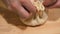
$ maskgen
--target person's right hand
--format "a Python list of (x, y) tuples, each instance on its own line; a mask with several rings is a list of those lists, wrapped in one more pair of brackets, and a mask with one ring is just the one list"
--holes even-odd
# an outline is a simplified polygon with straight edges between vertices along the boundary
[(35, 14), (36, 10), (36, 9), (32, 4), (30, 0), (6, 0), (3, 2), (5, 2), (9, 9), (10, 10), (17, 10), (16, 13), (22, 18), (28, 18), (32, 15), (29, 13)]
[(60, 8), (60, 0), (44, 0), (44, 3), (42, 3), (46, 6), (44, 7), (51, 8)]

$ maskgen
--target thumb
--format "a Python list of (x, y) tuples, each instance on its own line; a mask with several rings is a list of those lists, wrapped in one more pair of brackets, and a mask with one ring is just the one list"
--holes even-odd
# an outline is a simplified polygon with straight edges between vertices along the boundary
[(55, 4), (57, 0), (44, 0), (44, 1), (43, 5), (47, 7), (49, 7)]

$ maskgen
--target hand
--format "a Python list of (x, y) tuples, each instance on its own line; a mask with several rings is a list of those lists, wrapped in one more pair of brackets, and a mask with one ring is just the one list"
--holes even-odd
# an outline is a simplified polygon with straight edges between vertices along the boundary
[(43, 4), (48, 8), (60, 8), (60, 0), (45, 0)]
[(6, 0), (4, 1), (7, 6), (8, 6), (9, 10), (18, 10), (16, 12), (20, 17), (25, 18), (29, 18), (31, 14), (30, 13), (34, 14), (36, 12), (36, 8), (34, 7), (30, 1), (31, 0)]

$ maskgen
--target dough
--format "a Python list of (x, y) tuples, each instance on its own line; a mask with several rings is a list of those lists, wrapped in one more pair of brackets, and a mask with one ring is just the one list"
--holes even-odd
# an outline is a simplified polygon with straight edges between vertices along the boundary
[[(46, 13), (45, 12), (45, 8), (42, 3), (43, 3), (43, 0), (35, 0), (37, 1), (31, 0), (32, 4), (37, 8), (37, 12), (35, 16), (33, 16), (32, 16), (31, 20), (25, 20), (20, 18), (20, 19), (22, 22), (23, 23), (30, 26), (35, 26), (39, 25), (44, 24), (44, 23), (47, 19), (48, 17)], [(34, 18), (35, 17), (35, 20)]]

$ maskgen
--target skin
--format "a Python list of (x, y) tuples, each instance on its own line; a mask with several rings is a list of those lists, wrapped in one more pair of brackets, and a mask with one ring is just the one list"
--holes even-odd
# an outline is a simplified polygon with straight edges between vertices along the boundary
[[(15, 9), (17, 10), (16, 12), (17, 12), (17, 13), (21, 18), (26, 18), (26, 19), (29, 18), (31, 16), (31, 12), (34, 15), (36, 13), (36, 8), (35, 8), (30, 1), (30, 0), (9, 0), (9, 5), (8, 2), (6, 2), (6, 0), (5, 1), (7, 5), (9, 10), (14, 10)], [(52, 5), (46, 8), (55, 8), (55, 7), (60, 7), (60, 0), (57, 0), (57, 2), (54, 5)], [(46, 6), (54, 2), (53, 1), (55, 1), (55, 0), (52, 1), (52, 0), (45, 0), (43, 4)], [(24, 8), (24, 7), (26, 7)], [(25, 8), (27, 8), (25, 9)], [(27, 9), (27, 10), (26, 10)]]
[(30, 0), (7, 0), (9, 1), (5, 0), (4, 1), (5, 3), (8, 7), (8, 9), (13, 11), (14, 10), (18, 10), (16, 12), (20, 17), (21, 18), (25, 18), (26, 19), (30, 17), (32, 13), (34, 15), (36, 13), (36, 9), (35, 6), (33, 6)]
[(60, 8), (60, 0), (55, 1), (57, 0), (45, 0), (43, 4), (46, 6), (53, 3), (53, 2), (57, 2), (56, 3), (46, 8)]

